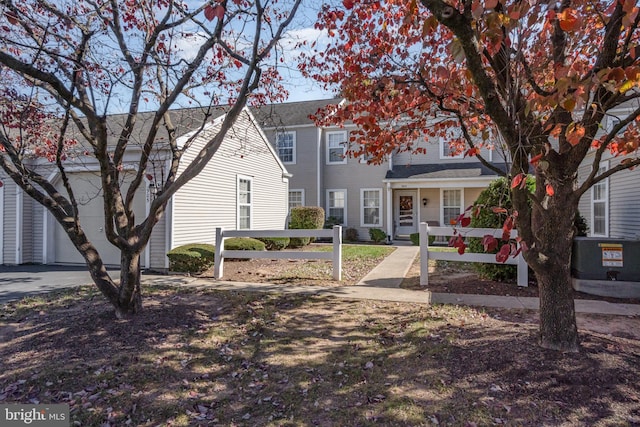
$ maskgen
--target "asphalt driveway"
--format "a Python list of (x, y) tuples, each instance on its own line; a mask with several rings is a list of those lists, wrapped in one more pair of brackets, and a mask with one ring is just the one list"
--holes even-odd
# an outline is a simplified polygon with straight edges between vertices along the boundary
[(0, 265), (0, 304), (13, 300), (19, 299), (29, 295), (34, 295), (49, 292), (55, 290), (93, 283), (85, 266), (28, 265), (8, 266)]

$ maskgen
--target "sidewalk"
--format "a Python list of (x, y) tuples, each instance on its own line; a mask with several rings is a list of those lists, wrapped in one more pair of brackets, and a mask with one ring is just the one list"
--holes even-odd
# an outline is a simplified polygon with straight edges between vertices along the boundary
[[(539, 299), (532, 297), (515, 297), (487, 295), (432, 293), (427, 290), (407, 290), (399, 287), (419, 252), (419, 248), (415, 246), (398, 246), (396, 250), (387, 257), (355, 286), (331, 287), (292, 285), (283, 285), (260, 283), (220, 281), (181, 276), (142, 276), (147, 283), (202, 287), (220, 290), (258, 292), (273, 292), (289, 294), (306, 294), (330, 296), (351, 299), (379, 300), (397, 302), (449, 304), (514, 309), (539, 309)], [(577, 299), (575, 302), (576, 312), (581, 313), (632, 316), (640, 316), (640, 305), (611, 303), (603, 301)]]

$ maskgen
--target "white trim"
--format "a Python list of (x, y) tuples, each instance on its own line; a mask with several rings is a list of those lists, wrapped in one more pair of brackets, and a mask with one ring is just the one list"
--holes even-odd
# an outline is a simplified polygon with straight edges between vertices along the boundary
[[(284, 165), (293, 164), (297, 164), (297, 134), (295, 130), (292, 131), (288, 130), (283, 131), (275, 132), (275, 146), (276, 152), (278, 156)], [(280, 157), (279, 138), (280, 135), (292, 135), (292, 161), (285, 161)]]
[[(609, 223), (610, 219), (609, 210), (609, 189), (609, 178), (606, 178), (591, 187), (590, 202), (590, 217), (591, 223), (590, 232), (590, 236), (599, 237), (609, 237)], [(604, 215), (605, 227), (604, 234), (600, 233), (595, 233), (595, 214), (594, 203), (604, 203)], [(594, 200), (594, 194), (596, 187), (602, 185), (603, 187), (604, 195), (604, 199)], [(600, 175), (600, 169), (609, 170), (609, 162), (606, 160), (601, 162), (600, 161), (598, 175)]]
[(167, 204), (164, 215), (165, 215), (165, 239), (164, 264), (166, 269), (168, 270), (170, 266), (169, 259), (166, 255), (174, 246), (174, 235), (173, 231), (175, 227), (175, 216), (173, 215), (175, 202), (175, 195), (178, 193), (174, 193)]
[[(236, 177), (236, 228), (239, 230), (248, 228), (241, 228), (240, 219), (240, 210), (241, 206), (249, 206), (249, 224), (248, 229), (251, 229), (253, 225), (253, 204), (254, 194), (253, 177), (244, 175), (239, 175), (239, 173)], [(249, 181), (249, 202), (240, 204), (240, 181)]]
[(387, 235), (394, 239), (393, 216), (393, 191), (389, 182), (386, 182), (386, 198), (385, 202), (386, 206), (386, 213), (387, 231)]
[(15, 252), (15, 264), (22, 264), (22, 256), (23, 220), (23, 194), (22, 189), (18, 186), (16, 186), (16, 229)]
[(487, 175), (489, 176), (462, 178), (438, 178), (434, 179), (416, 178), (411, 178), (383, 179), (382, 182), (390, 184), (395, 189), (424, 188), (458, 188), (462, 187), (469, 188), (486, 188), (493, 181), (498, 178), (498, 175)]
[(344, 227), (347, 226), (348, 219), (347, 212), (348, 201), (347, 196), (347, 189), (326, 189), (326, 215), (328, 219), (331, 215), (330, 214), (330, 205), (329, 207), (330, 199), (329, 194), (332, 192), (340, 192), (344, 193), (344, 198), (343, 217), (344, 221), (341, 225)]
[(305, 189), (289, 189), (287, 193), (287, 204), (288, 210), (289, 212), (291, 208), (290, 201), (290, 194), (293, 192), (297, 192), (301, 193), (301, 206), (306, 206), (305, 197)]
[[(348, 134), (346, 130), (341, 130), (337, 131), (326, 131), (326, 151), (325, 149), (326, 156), (326, 165), (333, 165), (346, 164), (347, 162), (346, 149), (347, 151), (347, 142)], [(343, 153), (343, 157), (341, 161), (330, 161), (330, 150), (339, 148), (337, 147), (330, 147), (330, 136), (338, 134), (343, 135), (344, 137), (344, 141), (338, 144), (342, 144)]]
[(0, 264), (4, 264), (4, 193), (5, 185), (3, 180), (2, 182), (2, 187), (0, 187)]
[(322, 129), (317, 127), (317, 145), (316, 150), (317, 148), (316, 171), (316, 187), (317, 199), (316, 206), (322, 206), (321, 193), (322, 193), (321, 188), (321, 179), (322, 167), (321, 163), (322, 143)]
[[(443, 226), (450, 226), (449, 222), (445, 222), (444, 215), (444, 191), (460, 191), (460, 205), (459, 214), (462, 214), (464, 211), (464, 199), (465, 195), (464, 192), (464, 188), (441, 188), (440, 191), (440, 224)], [(452, 207), (451, 205), (447, 207)]]
[(42, 260), (42, 264), (48, 264), (47, 256), (48, 254), (48, 237), (49, 219), (48, 221), (49, 216), (48, 214), (49, 212), (47, 208), (43, 206), (42, 221)]
[[(382, 188), (360, 188), (360, 223), (361, 227), (382, 227), (382, 215), (383, 217), (382, 204), (383, 199), (382, 196)], [(364, 192), (378, 192), (378, 223), (365, 223), (364, 218), (364, 212), (365, 208), (364, 203)]]

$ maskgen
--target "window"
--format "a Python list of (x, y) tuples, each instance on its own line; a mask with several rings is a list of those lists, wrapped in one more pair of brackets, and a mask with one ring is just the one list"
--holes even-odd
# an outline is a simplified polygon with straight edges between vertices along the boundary
[(290, 190), (289, 193), (288, 198), (288, 202), (289, 210), (291, 210), (291, 208), (300, 206), (304, 206), (304, 190)]
[(363, 227), (370, 226), (381, 226), (381, 195), (382, 193), (380, 189), (361, 189), (361, 224)]
[(327, 164), (343, 164), (347, 162), (346, 151), (347, 131), (340, 131), (338, 132), (327, 132)]
[(283, 163), (287, 164), (291, 164), (296, 163), (296, 132), (282, 132), (276, 134), (276, 149), (279, 157)]
[(327, 190), (327, 216), (336, 218), (336, 223), (343, 225), (346, 225), (346, 190)]
[[(608, 236), (609, 231), (608, 228), (609, 223), (608, 214), (608, 178), (593, 185), (591, 192), (591, 201), (592, 207), (591, 212), (592, 216), (591, 220), (592, 228), (591, 233), (595, 236)], [(609, 168), (607, 162), (602, 162), (597, 173), (599, 175), (606, 171)]]
[(250, 229), (252, 222), (252, 177), (237, 176), (237, 229)]
[(453, 190), (442, 190), (442, 225), (447, 226), (451, 224), (451, 220), (457, 218), (461, 214), (463, 210), (462, 201), (463, 201), (462, 190), (458, 189)]
[(446, 139), (441, 137), (439, 140), (440, 146), (440, 159), (455, 159), (464, 157), (464, 151), (458, 152), (455, 147), (451, 147), (449, 143), (451, 139), (449, 138)]

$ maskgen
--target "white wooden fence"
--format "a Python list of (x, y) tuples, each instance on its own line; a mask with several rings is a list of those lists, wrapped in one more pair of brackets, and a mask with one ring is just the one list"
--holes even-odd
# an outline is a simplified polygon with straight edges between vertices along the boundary
[[(332, 260), (333, 272), (333, 280), (341, 281), (342, 259), (342, 226), (334, 226), (333, 229), (299, 229), (277, 230), (225, 230), (221, 228), (216, 228), (216, 239), (214, 269), (214, 276), (217, 280), (223, 277), (224, 258), (232, 258), (247, 259), (256, 258), (279, 259), (319, 259)], [(224, 250), (224, 240), (229, 237), (277, 238), (292, 237), (300, 238), (306, 237), (333, 238), (333, 247), (331, 252), (293, 251), (263, 251), (241, 250)]]
[[(421, 222), (419, 226), (420, 238), (419, 236), (420, 248), (420, 282), (421, 286), (428, 286), (428, 259), (465, 262), (478, 262), (485, 263), (502, 264), (496, 261), (495, 254), (466, 253), (462, 255), (457, 252), (445, 252), (429, 250), (428, 240), (430, 235), (439, 236), (454, 236), (454, 231), (453, 227), (430, 227), (427, 223)], [(528, 267), (521, 253), (515, 258), (511, 257), (503, 264), (517, 265), (517, 285), (523, 287), (528, 287)], [(498, 237), (502, 236), (502, 229), (474, 228), (465, 228), (456, 228), (458, 233), (464, 237), (477, 237), (481, 238), (488, 234)], [(511, 238), (517, 237), (517, 230), (511, 230)]]

